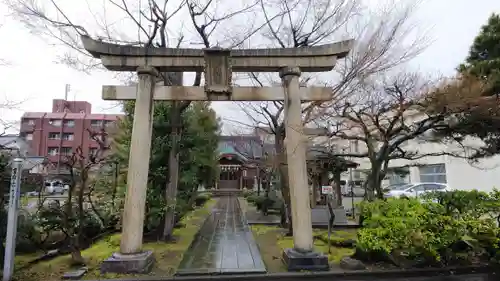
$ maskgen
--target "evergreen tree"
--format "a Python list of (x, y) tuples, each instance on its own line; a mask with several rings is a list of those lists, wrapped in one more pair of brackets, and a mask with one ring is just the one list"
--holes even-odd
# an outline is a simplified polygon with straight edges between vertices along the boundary
[[(180, 167), (180, 174), (179, 189), (177, 195), (177, 211), (181, 216), (188, 209), (187, 203), (196, 191), (199, 184), (211, 185), (215, 178), (217, 163), (217, 151), (219, 127), (215, 112), (210, 107), (210, 102), (197, 102), (191, 104), (182, 114), (182, 135), (179, 149)], [(168, 157), (171, 144), (169, 135), (171, 128), (170, 116), (171, 102), (155, 102), (152, 144), (149, 171), (149, 181), (147, 199), (146, 228), (152, 230), (160, 226), (167, 204), (164, 199), (165, 184), (168, 179)], [(133, 121), (134, 101), (124, 103), (125, 117), (119, 122), (119, 131), (114, 138), (113, 150), (115, 159), (120, 163), (122, 173), (120, 177), (121, 185), (125, 188), (126, 175)]]
[(500, 14), (492, 14), (489, 18), (487, 23), (481, 27), (480, 33), (476, 36), (470, 49), (468, 57), (466, 59), (465, 63), (461, 64), (458, 69), (462, 73), (466, 73), (482, 79), (488, 80), (492, 86), (492, 94), (500, 94)]
[[(500, 153), (500, 109), (498, 106), (498, 99), (484, 99), (485, 96), (500, 95), (500, 14), (492, 14), (489, 18), (486, 24), (482, 26), (480, 32), (475, 38), (465, 62), (459, 66), (457, 70), (462, 74), (461, 85), (464, 92), (470, 91), (474, 92), (479, 98), (473, 101), (475, 102), (463, 100), (467, 104), (462, 105), (465, 110), (460, 114), (455, 115), (455, 124), (452, 126), (443, 130), (445, 135), (460, 140), (467, 136), (471, 136), (483, 140), (484, 146), (480, 149), (474, 152), (472, 156), (478, 158), (496, 155)], [(450, 86), (451, 90), (461, 88)]]

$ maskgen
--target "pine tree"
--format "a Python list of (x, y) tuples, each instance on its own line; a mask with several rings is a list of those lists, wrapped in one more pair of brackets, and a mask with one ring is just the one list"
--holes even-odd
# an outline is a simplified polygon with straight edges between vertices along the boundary
[(489, 18), (487, 23), (481, 27), (480, 33), (476, 36), (470, 49), (468, 57), (466, 59), (465, 63), (461, 64), (458, 69), (461, 73), (473, 75), (475, 77), (487, 80), (492, 85), (492, 94), (500, 94), (500, 14), (492, 14)]
[[(453, 127), (447, 129), (446, 135), (450, 136), (454, 139), (463, 139), (467, 136), (471, 136), (482, 140), (485, 145), (475, 152), (474, 157), (486, 157), (500, 154), (500, 109), (498, 106), (498, 99), (484, 99), (483, 97), (486, 96), (500, 95), (500, 15), (493, 13), (489, 18), (486, 24), (482, 26), (479, 33), (475, 38), (470, 48), (469, 53), (464, 63), (460, 65), (457, 69), (463, 77), (462, 82), (465, 91), (473, 89), (481, 92), (476, 94), (483, 96), (475, 101), (473, 106), (470, 107), (461, 114), (455, 116), (456, 121)], [(478, 81), (486, 82), (480, 87), (471, 87), (471, 85), (478, 85)]]

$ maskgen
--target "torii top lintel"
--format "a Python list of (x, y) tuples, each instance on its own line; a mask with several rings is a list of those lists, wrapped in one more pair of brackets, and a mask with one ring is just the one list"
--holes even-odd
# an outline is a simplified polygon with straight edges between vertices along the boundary
[[(340, 42), (309, 47), (293, 48), (242, 49), (224, 50), (229, 56), (232, 72), (277, 72), (283, 67), (291, 66), (298, 67), (304, 72), (320, 72), (329, 71), (333, 69), (338, 58), (343, 58), (350, 52), (355, 40), (346, 40)], [(102, 63), (107, 69), (115, 71), (134, 71), (141, 66), (151, 66), (156, 68), (160, 71), (177, 72), (193, 72), (204, 71), (206, 50), (187, 48), (169, 48), (141, 47), (108, 43), (92, 39), (88, 36), (82, 36), (83, 47), (94, 57), (101, 59)]]

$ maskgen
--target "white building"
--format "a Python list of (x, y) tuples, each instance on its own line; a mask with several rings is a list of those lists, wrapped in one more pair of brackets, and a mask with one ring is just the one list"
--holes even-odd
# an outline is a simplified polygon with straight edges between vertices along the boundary
[[(490, 191), (494, 188), (500, 188), (500, 155), (493, 157), (481, 160), (475, 163), (471, 163), (465, 159), (454, 157), (447, 155), (440, 156), (429, 156), (416, 160), (411, 161), (405, 160), (392, 160), (388, 166), (397, 172), (389, 173), (383, 183), (383, 187), (391, 184), (405, 182), (409, 183), (414, 182), (436, 182), (447, 183), (451, 188), (461, 190), (468, 190), (475, 189), (483, 191)], [(459, 145), (449, 145), (426, 141), (424, 137), (409, 141), (402, 146), (405, 150), (416, 151), (427, 154), (431, 153), (452, 152), (460, 151)], [(366, 148), (363, 143), (339, 139), (332, 141), (328, 141), (328, 144), (334, 146), (334, 150), (340, 153), (347, 153), (350, 151), (354, 153), (362, 153)], [(365, 171), (369, 169), (371, 165), (368, 159), (360, 158), (352, 158), (351, 160), (361, 165), (356, 169), (351, 171), (352, 175), (348, 172), (343, 173), (341, 179), (346, 182), (352, 178), (355, 181), (362, 181), (365, 177)], [(319, 144), (323, 144), (327, 141), (322, 137), (311, 137), (313, 143)], [(467, 144), (472, 146), (481, 144), (481, 140), (469, 140)], [(259, 132), (267, 137), (269, 142), (273, 141), (269, 133), (261, 129)], [(409, 122), (414, 118), (408, 118)]]
[[(475, 189), (488, 192), (496, 188), (500, 188), (500, 155), (493, 157), (480, 160), (476, 162), (472, 162), (462, 158), (445, 155), (440, 156), (428, 156), (415, 160), (405, 160), (401, 159), (393, 160), (389, 163), (389, 167), (398, 172), (388, 173), (382, 185), (386, 186), (390, 184), (405, 182), (434, 182), (447, 183), (452, 189), (465, 190), (470, 190)], [(418, 139), (411, 140), (401, 146), (404, 150), (417, 152), (424, 154), (448, 152), (456, 154), (463, 153), (463, 149), (457, 144), (446, 144), (438, 142), (430, 142), (423, 136)], [(333, 140), (329, 139), (328, 143), (333, 146), (334, 150), (340, 153), (352, 153), (357, 154), (366, 151), (365, 143), (340, 139)], [(369, 160), (365, 158), (351, 158), (351, 160), (361, 165), (357, 169), (350, 172), (345, 172), (342, 176), (342, 180), (363, 180), (366, 174), (364, 172), (371, 167)], [(468, 147), (477, 147), (481, 145), (482, 141), (478, 139), (468, 139), (466, 143)], [(407, 122), (413, 122), (418, 120), (418, 114), (407, 115)], [(319, 136), (314, 142), (325, 142)], [(352, 126), (349, 132), (353, 133)]]
[[(389, 167), (396, 168), (397, 172), (389, 173), (383, 183), (383, 186), (396, 183), (405, 182), (436, 182), (447, 183), (452, 189), (465, 190), (477, 189), (483, 191), (490, 191), (494, 188), (500, 188), (500, 156), (496, 156), (491, 158), (481, 160), (475, 163), (471, 163), (465, 159), (455, 157), (446, 155), (440, 156), (429, 156), (416, 160), (411, 161), (403, 160), (393, 160), (389, 163)], [(429, 153), (445, 151), (450, 148), (443, 144), (429, 143), (419, 143), (416, 141), (411, 141), (406, 145), (408, 149)], [(370, 168), (370, 162), (366, 159), (358, 159), (354, 158), (351, 160), (360, 164), (359, 168), (352, 171), (352, 178), (355, 180), (362, 180), (365, 174), (363, 171)], [(349, 180), (351, 175), (347, 172), (342, 175), (342, 180)]]

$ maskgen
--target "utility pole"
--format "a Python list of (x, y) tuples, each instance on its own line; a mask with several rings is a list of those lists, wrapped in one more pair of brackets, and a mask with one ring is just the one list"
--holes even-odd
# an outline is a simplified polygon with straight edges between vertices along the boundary
[(68, 99), (68, 95), (70, 91), (70, 84), (66, 84), (65, 87), (65, 101), (69, 100)]

